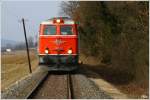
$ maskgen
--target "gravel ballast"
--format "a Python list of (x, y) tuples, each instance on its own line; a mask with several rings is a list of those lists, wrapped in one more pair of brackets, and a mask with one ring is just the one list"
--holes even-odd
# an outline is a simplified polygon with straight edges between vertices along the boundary
[(96, 86), (94, 82), (93, 82), (83, 75), (77, 74), (79, 75), (76, 75), (72, 76), (73, 80), (73, 91), (75, 99), (111, 99), (113, 98), (109, 96), (109, 94), (108, 96), (106, 92), (100, 89)]
[(34, 92), (31, 98), (32, 99), (67, 99), (67, 75), (48, 75), (48, 76), (41, 86), (39, 86), (35, 93)]
[(7, 88), (3, 91), (1, 93), (1, 98), (4, 99), (25, 99), (38, 83), (39, 85), (40, 80), (44, 78), (48, 73), (49, 72), (45, 69), (39, 67), (38, 69), (37, 67), (37, 70), (31, 74), (30, 74), (22, 79), (13, 84)]

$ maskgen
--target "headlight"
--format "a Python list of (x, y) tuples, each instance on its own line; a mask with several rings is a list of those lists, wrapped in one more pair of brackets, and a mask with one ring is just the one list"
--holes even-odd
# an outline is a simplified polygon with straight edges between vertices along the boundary
[(49, 50), (47, 49), (45, 49), (45, 53), (48, 54)]
[(68, 54), (72, 54), (72, 50), (70, 48), (68, 51)]
[(57, 19), (56, 22), (59, 23), (60, 23), (60, 19)]

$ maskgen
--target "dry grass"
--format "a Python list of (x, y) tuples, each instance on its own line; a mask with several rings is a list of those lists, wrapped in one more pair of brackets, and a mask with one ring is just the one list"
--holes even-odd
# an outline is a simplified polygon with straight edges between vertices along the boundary
[[(7, 87), (18, 80), (25, 76), (29, 74), (28, 62), (27, 58), (26, 51), (22, 51), (24, 50), (20, 51), (16, 51), (8, 54), (8, 53), (6, 54), (2, 53), (1, 58), (1, 90), (5, 89)], [(36, 54), (32, 49), (30, 52), (30, 57), (32, 62), (31, 63), (32, 68), (33, 72), (37, 67), (38, 63), (38, 60)]]
[[(149, 94), (149, 90), (148, 83), (149, 82), (145, 81), (147, 83), (142, 82), (142, 84), (137, 84), (137, 82), (133, 81), (135, 82), (130, 82), (129, 84), (119, 85), (116, 87), (121, 90), (123, 90), (121, 91), (127, 94), (128, 94), (129, 97), (134, 98), (144, 98), (142, 97), (143, 95), (148, 96)], [(148, 85), (145, 85), (146, 84)]]
[[(82, 54), (80, 57), (80, 60), (83, 61), (83, 65), (82, 65), (83, 67), (93, 71), (94, 72), (100, 75), (99, 76), (98, 78), (98, 76), (90, 76), (90, 77), (98, 79), (99, 77), (101, 77), (102, 78), (108, 82), (112, 84), (122, 92), (128, 95), (130, 99), (131, 98), (141, 98), (142, 95), (144, 95), (148, 96), (149, 92), (149, 88), (148, 83), (149, 85), (149, 81), (150, 80), (146, 79), (139, 84), (140, 83), (135, 81), (133, 75), (122, 70), (118, 70), (111, 67), (111, 64), (110, 66), (105, 64), (100, 63), (98, 64), (99, 61), (93, 57), (86, 57), (86, 56)], [(91, 60), (90, 62), (87, 60)], [(96, 61), (96, 65), (95, 63)], [(139, 81), (141, 81), (140, 79)]]

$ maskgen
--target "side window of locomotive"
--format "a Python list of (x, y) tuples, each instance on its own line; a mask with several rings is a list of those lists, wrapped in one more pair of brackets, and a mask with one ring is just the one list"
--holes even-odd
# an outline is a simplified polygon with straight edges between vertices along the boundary
[(61, 26), (61, 34), (64, 35), (73, 35), (73, 30), (72, 26)]
[(56, 26), (52, 25), (47, 25), (46, 27), (45, 25), (44, 31), (44, 35), (55, 35), (56, 33)]

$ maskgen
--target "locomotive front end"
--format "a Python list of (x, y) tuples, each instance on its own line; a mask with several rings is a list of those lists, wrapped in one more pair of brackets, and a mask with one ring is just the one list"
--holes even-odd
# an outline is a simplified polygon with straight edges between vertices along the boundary
[(38, 51), (39, 53), (39, 64), (41, 64), (48, 65), (50, 70), (64, 70), (68, 71), (76, 69), (78, 66), (78, 39), (77, 24), (72, 20), (68, 18), (64, 18), (60, 17), (61, 18), (53, 18), (46, 21), (42, 22), (40, 26), (39, 41)]

